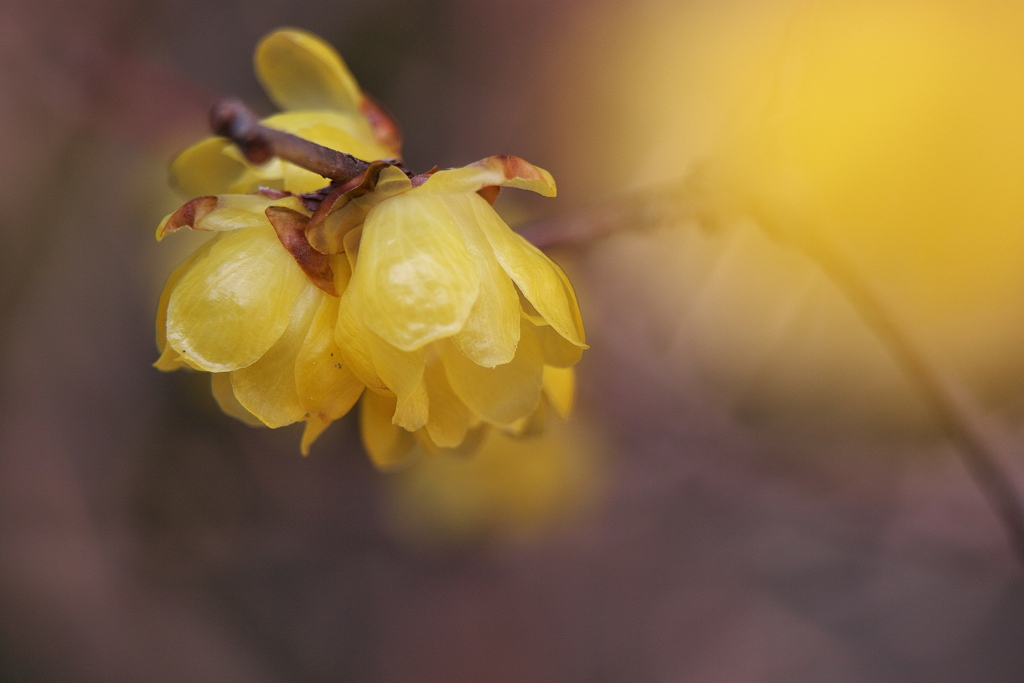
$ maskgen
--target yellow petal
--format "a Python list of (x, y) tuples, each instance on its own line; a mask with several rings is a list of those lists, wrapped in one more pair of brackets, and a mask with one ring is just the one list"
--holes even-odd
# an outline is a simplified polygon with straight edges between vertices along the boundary
[(158, 359), (153, 363), (153, 367), (163, 372), (170, 372), (175, 371), (187, 365), (181, 358), (181, 356), (174, 349), (166, 344)]
[(479, 292), (463, 328), (451, 340), (463, 354), (481, 366), (492, 367), (510, 362), (514, 356), (520, 333), (520, 314), (519, 295), (511, 280), (495, 259), (492, 249), (477, 225), (470, 198), (475, 195), (455, 195), (444, 198), (462, 230), (463, 238), (476, 267), (480, 282)]
[(473, 456), (480, 447), (484, 440), (491, 431), (491, 427), (487, 425), (477, 425), (472, 427), (467, 431), (464, 439), (457, 445), (453, 447), (445, 447), (435, 444), (426, 430), (421, 430), (415, 433), (415, 439), (419, 446), (425, 452), (438, 457), (467, 458)]
[(155, 326), (157, 348), (161, 355), (154, 367), (163, 371), (171, 371), (179, 369), (185, 364), (179, 359), (179, 354), (167, 345), (167, 313), (168, 303), (172, 293), (186, 272), (190, 270), (192, 266), (207, 255), (212, 244), (208, 242), (198, 249), (182, 263), (174, 269), (168, 278), (159, 300)]
[(323, 420), (316, 416), (311, 416), (306, 422), (300, 444), (300, 451), (303, 456), (308, 456), (310, 451), (311, 446), (330, 425), (333, 421)]
[(322, 110), (316, 111), (291, 111), (273, 115), (263, 120), (263, 124), (269, 127), (285, 131), (327, 147), (338, 150), (367, 161), (395, 157), (391, 150), (377, 141), (369, 124), (362, 115)]
[(534, 191), (546, 197), (553, 197), (556, 193), (556, 185), (550, 173), (517, 157), (505, 155), (496, 155), (473, 163), (465, 167), (440, 171), (432, 175), (422, 186), (421, 192), (442, 193), (474, 193), (485, 187), (512, 187)]
[(234, 393), (240, 403), (269, 427), (278, 428), (306, 418), (307, 412), (298, 396), (295, 368), (298, 354), (304, 342), (313, 319), (325, 294), (308, 283), (295, 299), (287, 327), (279, 339), (260, 359), (248, 366), (231, 372), (231, 382)]
[(344, 238), (352, 230), (363, 224), (370, 210), (385, 199), (412, 189), (411, 180), (396, 166), (385, 166), (376, 176), (363, 181), (361, 185), (338, 198), (331, 207), (323, 221), (311, 226), (306, 233), (310, 243), (317, 251), (326, 254), (338, 253), (344, 250)]
[(309, 213), (296, 197), (289, 197), (275, 199), (258, 194), (228, 194), (218, 196), (218, 202), (215, 210), (202, 217), (195, 225), (195, 229), (207, 231), (228, 231), (248, 227), (263, 226), (267, 221), (265, 212), (268, 207), (275, 206), (287, 208), (307, 214)]
[[(338, 317), (335, 329), (335, 340), (348, 366), (365, 385), (379, 391), (389, 391), (388, 385), (378, 374), (370, 349), (372, 332), (367, 328), (361, 316), (361, 304), (358, 300), (358, 288), (349, 286), (351, 282), (351, 269), (358, 256), (362, 227), (349, 231), (344, 240), (345, 253), (331, 257), (331, 262), (335, 277), (335, 289), (343, 293), (339, 302)], [(385, 353), (379, 350), (378, 355)]]
[(425, 350), (422, 348), (411, 351), (403, 351), (391, 345), (370, 330), (367, 330), (363, 340), (372, 360), (376, 373), (390, 390), (401, 400), (410, 396), (421, 385), (425, 364)]
[[(553, 261), (549, 261), (563, 284), (573, 322), (573, 328), (581, 341), (585, 342), (585, 332), (581, 314), (579, 308), (578, 300), (574, 289), (568, 277), (560, 266)], [(590, 348), (584, 343), (581, 348)]]
[(564, 338), (575, 345), (586, 348), (585, 336), (574, 292), (560, 269), (538, 249), (510, 229), (486, 201), (475, 195), (470, 195), (479, 224), (494, 251), (497, 260), (541, 316)]
[(359, 113), (362, 95), (357, 83), (336, 51), (328, 44), (313, 34), (290, 28), (273, 32), (261, 40), (256, 49), (254, 61), (257, 76), (270, 98), (282, 109), (331, 109)]
[(276, 199), (260, 194), (223, 194), (225, 195), (199, 197), (188, 202), (162, 221), (156, 232), (156, 239), (160, 241), (169, 234), (184, 228), (188, 228), (199, 231), (220, 232), (263, 226), (268, 222), (265, 212), (268, 207), (275, 206), (283, 207), (308, 215), (309, 213), (296, 197), (287, 197)]
[(429, 419), (426, 425), (426, 430), (431, 440), (437, 447), (452, 448), (462, 443), (466, 436), (472, 417), (470, 411), (451, 389), (441, 362), (434, 362), (427, 367), (424, 378), (429, 400)]
[(211, 373), (211, 384), (212, 394), (223, 412), (251, 426), (265, 426), (263, 422), (247, 410), (236, 398), (231, 385), (230, 373)]
[(342, 354), (344, 365), (350, 368), (360, 381), (367, 386), (379, 390), (388, 389), (383, 380), (378, 376), (368, 349), (364, 341), (366, 330), (360, 318), (355, 313), (350, 295), (346, 293), (340, 298), (337, 323), (335, 329), (335, 341)]
[(394, 197), (376, 206), (369, 214), (364, 224), (358, 262), (353, 274), (353, 286), (359, 287), (363, 320), (369, 328), (395, 347), (407, 351), (417, 349), (432, 341), (455, 334), (462, 328), (479, 291), (479, 276), (460, 229), (442, 198), (430, 195), (414, 195), (410, 192)]
[(360, 425), (363, 444), (373, 463), (380, 469), (393, 469), (404, 463), (410, 456), (415, 445), (415, 439), (411, 433), (391, 423), (396, 407), (396, 402), (393, 396), (368, 391), (364, 393), (360, 406)]
[(542, 385), (543, 360), (540, 345), (532, 325), (524, 322), (515, 358), (509, 363), (492, 368), (481, 367), (463, 355), (449, 341), (443, 345), (442, 356), (447, 378), (455, 394), (479, 417), (492, 424), (507, 425), (530, 414), (538, 406)]
[(169, 171), (171, 185), (184, 196), (191, 197), (253, 191), (256, 187), (246, 187), (247, 166), (239, 161), (224, 154), (225, 149), (232, 145), (227, 139), (219, 137), (209, 137), (181, 152), (172, 162)]
[(535, 328), (540, 341), (545, 365), (561, 368), (570, 368), (580, 360), (584, 349), (569, 342), (554, 330), (550, 325), (544, 324)]
[[(339, 299), (331, 296), (324, 296), (311, 323), (295, 362), (295, 379), (299, 400), (305, 411), (311, 415), (310, 421), (317, 419), (328, 423), (341, 417), (349, 411), (362, 393), (364, 386), (347, 366), (343, 365), (343, 355), (334, 340), (334, 329), (337, 318)], [(307, 433), (312, 428), (307, 423)]]
[(184, 275), (169, 297), (167, 313), (167, 337), (169, 344), (197, 368), (213, 372), (226, 372), (252, 365), (278, 340), (288, 324), (292, 305), (300, 289), (309, 285), (300, 268), (281, 245), (270, 223), (265, 226), (218, 234), (205, 257), (197, 261)]
[(414, 432), (424, 426), (428, 420), (429, 410), (429, 398), (422, 380), (406, 398), (398, 398), (395, 411), (392, 420), (394, 424), (410, 432)]
[(351, 291), (346, 291), (340, 298), (336, 325), (334, 331), (335, 342), (343, 358), (343, 364), (350, 369), (363, 384), (377, 390), (384, 390), (388, 387), (378, 375), (365, 340), (368, 332), (353, 304), (353, 297)]
[(575, 374), (573, 368), (560, 368), (545, 366), (543, 374), (543, 386), (544, 396), (561, 419), (566, 419), (572, 407), (575, 389)]
[(538, 436), (544, 433), (546, 419), (544, 406), (542, 402), (531, 414), (518, 420), (510, 425), (499, 428), (502, 433), (518, 438), (525, 438)]

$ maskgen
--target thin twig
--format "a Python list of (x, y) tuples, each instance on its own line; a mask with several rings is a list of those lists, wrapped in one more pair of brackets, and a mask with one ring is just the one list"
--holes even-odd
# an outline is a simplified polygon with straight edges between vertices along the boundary
[(259, 121), (258, 117), (241, 102), (233, 99), (225, 99), (216, 103), (210, 111), (210, 125), (214, 133), (232, 140), (251, 163), (261, 164), (276, 156), (339, 183), (345, 183), (366, 171), (370, 164), (351, 155), (328, 148), (291, 134), (265, 126)]
[(843, 293), (867, 324), (886, 346), (928, 403), (943, 430), (958, 446), (964, 464), (1005, 526), (1019, 559), (1024, 563), (1024, 499), (1014, 483), (1013, 471), (1018, 469), (1007, 449), (1007, 439), (988, 421), (974, 396), (942, 369), (941, 364), (931, 357), (906, 326), (902, 324), (848, 256), (839, 248), (825, 239), (819, 232), (808, 232), (797, 247), (812, 259)]
[(598, 207), (574, 214), (557, 216), (528, 223), (517, 228), (518, 233), (542, 250), (587, 244), (626, 230), (634, 231), (674, 224), (690, 219), (699, 220), (703, 225), (717, 218), (705, 210), (712, 194), (703, 173), (696, 171), (679, 180), (627, 193)]

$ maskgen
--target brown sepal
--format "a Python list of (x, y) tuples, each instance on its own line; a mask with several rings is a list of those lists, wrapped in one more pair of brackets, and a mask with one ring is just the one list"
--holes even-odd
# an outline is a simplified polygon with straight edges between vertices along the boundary
[(422, 185), (435, 173), (439, 170), (439, 167), (436, 165), (429, 170), (421, 174), (412, 177), (411, 180), (412, 187), (418, 187)]
[(402, 143), (401, 132), (398, 125), (386, 111), (381, 104), (372, 97), (364, 93), (361, 105), (361, 112), (368, 122), (377, 141), (391, 150), (396, 156), (400, 156)]
[(389, 165), (394, 165), (390, 161), (378, 160), (371, 163), (369, 167), (364, 173), (348, 182), (333, 189), (323, 200), (309, 219), (306, 229), (307, 231), (320, 225), (327, 217), (340, 198), (346, 197), (347, 201), (374, 192), (381, 171)]
[(475, 166), (479, 165), (487, 167), (497, 163), (502, 167), (503, 173), (506, 179), (518, 178), (534, 180), (544, 180), (543, 176), (536, 167), (523, 159), (519, 157), (505, 154), (500, 154), (475, 162), (470, 165)]
[(292, 256), (311, 282), (323, 291), (333, 296), (338, 296), (330, 263), (329, 257), (314, 250), (306, 238), (305, 231), (309, 218), (303, 214), (285, 207), (271, 206), (266, 209), (265, 214), (274, 228), (281, 243)]
[(203, 196), (189, 201), (183, 205), (170, 216), (164, 224), (157, 236), (159, 240), (171, 233), (186, 227), (196, 229), (195, 224), (208, 214), (217, 208), (218, 200), (217, 196)]

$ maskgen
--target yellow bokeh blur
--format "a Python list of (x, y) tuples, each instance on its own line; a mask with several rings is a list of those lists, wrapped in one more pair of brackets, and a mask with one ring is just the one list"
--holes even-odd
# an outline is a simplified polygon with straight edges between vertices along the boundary
[[(595, 91), (586, 132), (602, 140), (588, 166), (609, 154), (625, 161), (631, 188), (666, 182), (699, 166), (710, 168), (717, 184), (748, 216), (720, 234), (615, 238), (606, 247), (601, 263), (640, 276), (658, 314), (679, 321), (671, 349), (718, 380), (764, 406), (859, 401), (863, 411), (921, 413), (901, 372), (843, 297), (811, 261), (789, 247), (810, 230), (846, 251), (902, 322), (934, 355), (988, 402), (1017, 398), (1024, 376), (1024, 112), (1024, 6), (1009, 1), (829, 1), (693, 2), (669, 8), (660, 3), (639, 3), (624, 28), (596, 19), (586, 42), (602, 49), (580, 57), (605, 66), (588, 86)], [(673, 274), (652, 274), (640, 264), (654, 258)]]
[(424, 547), (441, 547), (490, 538), (501, 541), (538, 539), (574, 520), (596, 502), (604, 466), (600, 442), (580, 418), (564, 422), (548, 411), (543, 433), (527, 437), (512, 437), (495, 430), (489, 430), (478, 450), (469, 457), (438, 456), (424, 453), (407, 468), (390, 476), (387, 482), (389, 514), (397, 534), (411, 544)]

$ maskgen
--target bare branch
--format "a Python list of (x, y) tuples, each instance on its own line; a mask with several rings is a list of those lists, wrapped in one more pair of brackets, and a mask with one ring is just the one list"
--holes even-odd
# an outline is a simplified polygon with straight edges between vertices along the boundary
[(232, 140), (251, 163), (261, 164), (276, 156), (339, 183), (344, 183), (362, 174), (370, 164), (353, 156), (325, 147), (291, 134), (262, 125), (257, 116), (240, 101), (227, 98), (216, 103), (210, 111), (210, 124), (214, 133)]

